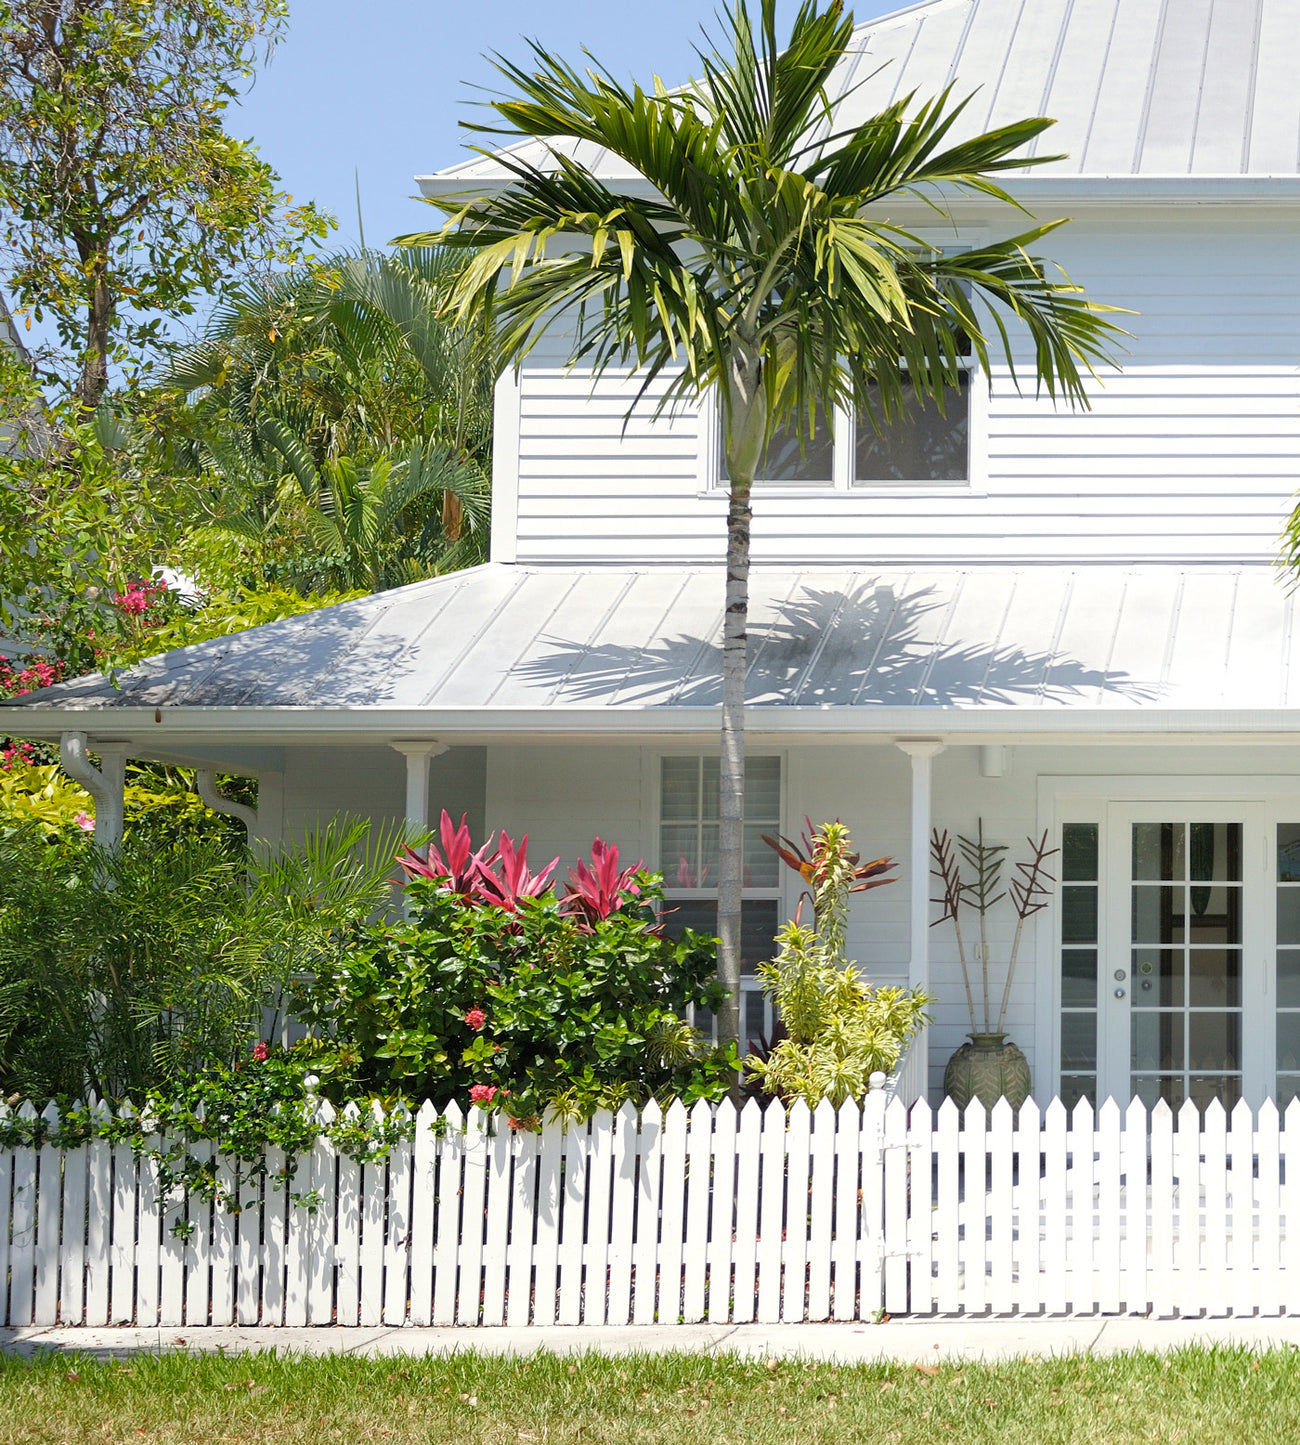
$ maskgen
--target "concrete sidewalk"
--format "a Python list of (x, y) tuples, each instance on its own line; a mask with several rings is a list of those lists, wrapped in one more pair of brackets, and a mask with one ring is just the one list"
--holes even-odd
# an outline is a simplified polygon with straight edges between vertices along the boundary
[(796, 1358), (844, 1363), (891, 1361), (910, 1363), (1116, 1353), (1138, 1350), (1162, 1352), (1191, 1344), (1242, 1344), (1258, 1350), (1279, 1346), (1300, 1350), (1300, 1318), (1150, 1320), (1142, 1318), (964, 1319), (944, 1317), (893, 1319), (881, 1325), (839, 1324), (700, 1326), (361, 1328), (20, 1328), (0, 1329), (0, 1350), (26, 1355), (42, 1350), (81, 1352), (108, 1359), (144, 1351), (244, 1352), (274, 1349), (286, 1353), (380, 1356), (440, 1354), (462, 1351), (519, 1356), (545, 1351), (563, 1355), (597, 1352), (607, 1354), (686, 1352), (728, 1353), (751, 1358)]

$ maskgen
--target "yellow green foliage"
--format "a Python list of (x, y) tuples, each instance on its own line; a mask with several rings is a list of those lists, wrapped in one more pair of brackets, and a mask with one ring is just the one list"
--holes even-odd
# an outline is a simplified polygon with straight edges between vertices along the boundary
[(867, 1094), (871, 1073), (893, 1071), (907, 1043), (928, 1020), (924, 1010), (929, 998), (917, 991), (872, 987), (845, 954), (847, 900), (856, 876), (848, 829), (840, 822), (821, 825), (813, 834), (809, 872), (813, 890), (815, 922), (810, 928), (798, 915), (778, 932), (776, 957), (757, 969), (763, 990), (771, 998), (787, 1035), (765, 1057), (751, 1056), (746, 1066), (768, 1092), (790, 1102), (801, 1098), (812, 1108), (826, 1098), (835, 1106)]
[(77, 826), (75, 819), (79, 814), (93, 819), (93, 800), (87, 792), (68, 778), (57, 765), (36, 765), (17, 763), (0, 770), (0, 825), (27, 822), (35, 822), (48, 834), (62, 833)]

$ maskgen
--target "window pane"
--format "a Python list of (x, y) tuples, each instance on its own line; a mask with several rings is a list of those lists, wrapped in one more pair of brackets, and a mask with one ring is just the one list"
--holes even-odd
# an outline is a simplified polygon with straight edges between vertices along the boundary
[(1240, 954), (1237, 950), (1192, 949), (1189, 958), (1189, 1001), (1192, 1006), (1230, 1008), (1240, 1006)]
[(691, 888), (705, 886), (699, 879), (699, 860), (697, 855), (698, 829), (694, 824), (665, 824), (661, 829), (661, 861), (666, 887)]
[(1075, 1104), (1085, 1099), (1095, 1104), (1096, 1085), (1095, 1075), (1089, 1074), (1063, 1075), (1060, 1084), (1060, 1097), (1066, 1108), (1072, 1110)]
[(1282, 1008), (1293, 1007), (1300, 1008), (1300, 951), (1284, 949), (1277, 953), (1277, 1005)]
[(1184, 1069), (1184, 1021), (1187, 1016), (1180, 1012), (1135, 1012), (1131, 1016), (1131, 1066), (1134, 1071), (1179, 1070)]
[[(758, 963), (770, 960), (774, 951), (774, 941), (778, 923), (778, 904), (776, 900), (745, 900), (742, 910), (742, 972), (747, 975), (753, 974)], [(717, 904), (711, 900), (670, 900), (663, 906), (662, 916), (667, 935), (676, 939), (687, 926), (711, 936), (717, 928)]]
[(1240, 1077), (1204, 1076), (1193, 1075), (1189, 1081), (1188, 1096), (1202, 1112), (1216, 1098), (1226, 1110), (1232, 1110), (1240, 1096)]
[(1240, 824), (1193, 824), (1189, 828), (1190, 837), (1189, 846), (1190, 877), (1193, 882), (1212, 881), (1241, 882), (1241, 843), (1242, 829)]
[(1289, 945), (1300, 945), (1300, 889), (1288, 888), (1278, 888), (1277, 893), (1277, 941), (1280, 946)]
[(1194, 1069), (1209, 1070), (1238, 1070), (1241, 1066), (1240, 1030), (1241, 1018), (1239, 1013), (1193, 1012), (1188, 1015), (1188, 1040), (1189, 1066)]
[(1300, 824), (1279, 824), (1277, 836), (1277, 865), (1279, 882), (1300, 882)]
[(1239, 944), (1241, 940), (1241, 906), (1242, 890), (1239, 886), (1219, 887), (1199, 887), (1194, 885), (1188, 889), (1188, 901), (1190, 905), (1190, 917), (1188, 921), (1188, 941), (1194, 944)]
[(1135, 1075), (1132, 1080), (1133, 1092), (1148, 1108), (1153, 1108), (1157, 1102), (1163, 1100), (1175, 1112), (1179, 1109), (1184, 1101), (1183, 1076)]
[(758, 824), (747, 824), (745, 828), (743, 887), (748, 888), (765, 888), (776, 887), (779, 882), (780, 862), (776, 853), (762, 841), (762, 835), (770, 825)]
[(1149, 944), (1183, 942), (1183, 906), (1185, 891), (1182, 887), (1134, 887), (1132, 901), (1132, 942)]
[(1182, 1007), (1185, 1000), (1185, 977), (1184, 954), (1182, 950), (1135, 949), (1133, 953), (1133, 1008)]
[(1096, 979), (1097, 973), (1097, 955), (1096, 950), (1067, 949), (1062, 952), (1062, 1005), (1066, 1007), (1095, 1007), (1097, 999)]
[(1095, 943), (1097, 938), (1097, 888), (1090, 886), (1067, 886), (1062, 889), (1062, 940), (1066, 943)]
[(1186, 876), (1185, 861), (1185, 827), (1181, 824), (1149, 824), (1134, 824), (1133, 831), (1133, 879), (1138, 880), (1181, 880)]
[(1098, 877), (1098, 824), (1065, 824), (1062, 830), (1062, 877), (1065, 882), (1078, 882), (1095, 881)]
[(699, 803), (699, 759), (695, 757), (666, 757), (661, 760), (661, 817), (663, 821), (694, 820), (698, 817)]
[(959, 386), (951, 390), (945, 402), (945, 415), (941, 415), (935, 402), (922, 406), (914, 395), (905, 400), (902, 410), (887, 424), (880, 411), (878, 388), (871, 388), (869, 411), (859, 411), (856, 428), (855, 481), (861, 483), (880, 481), (904, 482), (959, 481), (968, 479), (970, 377), (964, 376)]
[[(813, 435), (809, 436), (806, 418), (792, 418), (771, 437), (765, 458), (759, 469), (757, 481), (769, 483), (830, 485), (833, 478), (833, 427), (819, 406), (815, 413)], [(725, 482), (728, 478), (725, 453), (720, 440), (719, 477)]]
[(1300, 1096), (1300, 1074), (1277, 1074), (1276, 1103), (1279, 1110), (1284, 1110), (1293, 1099)]
[(1097, 1022), (1095, 1013), (1062, 1013), (1061, 1018), (1061, 1066), (1063, 1070), (1091, 1070), (1096, 1068), (1096, 1044)]
[(1277, 1039), (1277, 1066), (1279, 1070), (1290, 1071), (1300, 1070), (1300, 1014), (1285, 1012), (1279, 1012), (1276, 1019)]
[(754, 757), (745, 759), (745, 819), (758, 823), (778, 825), (780, 817), (780, 757)]

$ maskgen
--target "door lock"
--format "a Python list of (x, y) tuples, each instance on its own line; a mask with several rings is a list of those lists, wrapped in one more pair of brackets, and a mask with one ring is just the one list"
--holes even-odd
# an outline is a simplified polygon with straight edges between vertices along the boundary
[(1124, 998), (1126, 993), (1125, 989), (1121, 988), (1116, 988), (1114, 991), (1115, 998), (1120, 999)]
[(1117, 969), (1114, 973), (1114, 977), (1117, 982), (1123, 982), (1126, 978), (1126, 973), (1124, 969)]

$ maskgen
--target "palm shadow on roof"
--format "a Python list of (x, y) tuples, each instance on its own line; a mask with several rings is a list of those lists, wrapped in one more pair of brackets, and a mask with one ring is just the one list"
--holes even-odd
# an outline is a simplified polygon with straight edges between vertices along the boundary
[[(1023, 648), (1010, 641), (946, 641), (943, 636), (948, 601), (931, 586), (902, 592), (887, 584), (868, 581), (848, 591), (804, 586), (798, 595), (751, 615), (746, 701), (756, 706), (911, 707), (1100, 704), (1109, 696), (1134, 704), (1158, 700), (1161, 688), (1056, 652)], [(714, 706), (722, 700), (722, 650), (719, 638), (680, 634), (655, 640), (642, 647), (542, 638), (547, 654), (520, 662), (513, 671), (532, 685), (549, 686), (553, 703), (602, 702), (629, 705)]]

